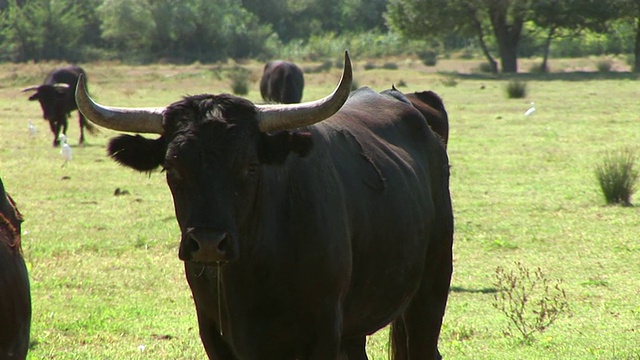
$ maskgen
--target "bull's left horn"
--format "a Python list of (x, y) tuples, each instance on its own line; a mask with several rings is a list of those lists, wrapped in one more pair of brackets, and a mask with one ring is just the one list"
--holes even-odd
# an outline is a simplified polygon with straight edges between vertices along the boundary
[(310, 125), (324, 120), (336, 113), (346, 101), (351, 91), (352, 75), (352, 68), (349, 56), (346, 50), (345, 55), (343, 73), (340, 82), (336, 88), (331, 94), (324, 98), (319, 100), (299, 104), (257, 105), (258, 111), (258, 124), (260, 131), (265, 132), (292, 129)]
[(86, 78), (81, 74), (78, 80), (75, 97), (78, 109), (85, 117), (94, 123), (103, 127), (118, 131), (141, 133), (150, 133), (163, 134), (163, 129), (162, 125), (163, 117), (162, 113), (165, 108), (135, 108), (111, 107), (98, 104), (89, 96), (86, 87)]

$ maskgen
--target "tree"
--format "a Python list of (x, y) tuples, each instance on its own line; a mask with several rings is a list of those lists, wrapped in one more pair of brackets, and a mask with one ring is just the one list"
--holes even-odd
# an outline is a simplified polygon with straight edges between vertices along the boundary
[(59, 60), (78, 61), (81, 57), (81, 39), (84, 32), (85, 20), (80, 9), (76, 6), (73, 0), (32, 0), (10, 2), (0, 18), (3, 41), (3, 51), (10, 54), (11, 60), (18, 61), (33, 60), (37, 61), (46, 60)]
[(522, 32), (524, 23), (529, 20), (531, 15), (529, 8), (531, 0), (389, 0), (387, 10), (387, 19), (392, 29), (399, 31), (405, 36), (416, 39), (432, 36), (442, 36), (452, 32), (460, 36), (475, 36), (478, 41), (483, 52), (495, 72), (497, 68), (497, 64), (492, 55), (485, 40), (487, 33), (492, 33), (497, 43), (501, 66), (503, 72), (517, 72), (517, 48)]
[(555, 38), (566, 36), (578, 36), (583, 30), (588, 29), (597, 32), (603, 32), (607, 29), (606, 25), (609, 20), (617, 18), (620, 14), (621, 7), (611, 3), (611, 1), (606, 2), (602, 1), (584, 0), (549, 0), (545, 1), (534, 1), (531, 8), (535, 15), (533, 21), (537, 26), (546, 32), (541, 69), (546, 72), (548, 69), (548, 60), (551, 41)]
[(634, 22), (635, 32), (634, 57), (633, 72), (640, 73), (640, 0), (615, 0), (618, 6), (621, 11), (620, 18), (630, 21)]

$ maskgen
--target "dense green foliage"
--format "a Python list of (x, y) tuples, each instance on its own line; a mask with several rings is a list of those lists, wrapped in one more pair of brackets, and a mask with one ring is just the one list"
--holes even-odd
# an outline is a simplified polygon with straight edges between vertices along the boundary
[(465, 49), (477, 56), (485, 56), (494, 71), (516, 72), (518, 56), (542, 56), (544, 70), (549, 56), (581, 56), (607, 53), (622, 54), (637, 53), (636, 19), (640, 13), (640, 2), (636, 0), (613, 0), (616, 6), (611, 6), (611, 2), (584, 0), (520, 0), (514, 1), (464, 0), (329, 0), (180, 0), (0, 0), (0, 60), (17, 62), (58, 60), (72, 62), (115, 59), (131, 63), (171, 62), (176, 63), (211, 62), (250, 58), (263, 60), (278, 57), (301, 59), (335, 56), (334, 49), (347, 46), (361, 48), (363, 56), (390, 55), (431, 52), (440, 56)]

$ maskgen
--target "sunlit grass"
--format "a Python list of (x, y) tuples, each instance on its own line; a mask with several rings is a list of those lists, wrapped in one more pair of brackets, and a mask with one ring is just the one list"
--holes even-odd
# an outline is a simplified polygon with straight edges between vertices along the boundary
[[(640, 309), (637, 299), (640, 292), (640, 226), (637, 207), (605, 207), (593, 170), (607, 151), (636, 144), (640, 136), (637, 80), (631, 75), (612, 72), (585, 74), (519, 74), (529, 84), (527, 99), (505, 99), (504, 87), (511, 78), (469, 73), (479, 62), (439, 60), (434, 69), (423, 66), (418, 59), (395, 59), (399, 69), (362, 69), (368, 60), (351, 53), (357, 83), (382, 91), (403, 79), (403, 92), (433, 90), (444, 98), (451, 124), (449, 152), (452, 167), (451, 188), (456, 220), (454, 277), (440, 342), (441, 351), (446, 359), (637, 359), (640, 355)], [(36, 103), (28, 102), (19, 89), (40, 81), (50, 64), (2, 65), (0, 72), (0, 128), (0, 175), (25, 217), (23, 243), (31, 274), (34, 310), (31, 359), (203, 359), (192, 300), (177, 253), (178, 235), (171, 198), (162, 174), (143, 175), (117, 165), (106, 157), (105, 144), (115, 133), (106, 129), (87, 137), (88, 146), (77, 146), (78, 132), (76, 114), (72, 116), (68, 138), (75, 157), (65, 168), (58, 149), (50, 147), (51, 137)], [(119, 106), (164, 106), (187, 94), (232, 92), (226, 74), (235, 64), (138, 67), (107, 63), (84, 65), (90, 77), (89, 90), (102, 103)], [(531, 345), (504, 335), (509, 323), (491, 304), (494, 299), (493, 275), (497, 266), (507, 267), (517, 261), (530, 269), (540, 267), (550, 278), (562, 280), (573, 315), (559, 319)], [(306, 75), (304, 100), (314, 100), (327, 94), (337, 84), (340, 68)], [(385, 329), (368, 339), (370, 359), (387, 359), (387, 335)], [(257, 84), (263, 63), (247, 63), (250, 74), (249, 99), (261, 102)], [(579, 61), (552, 63), (551, 69), (581, 68)], [(28, 138), (27, 121), (31, 119), (39, 130), (35, 139)], [(522, 115), (534, 100), (538, 111), (531, 118)], [(443, 71), (458, 84), (449, 87), (437, 71)], [(116, 188), (129, 190), (129, 195), (113, 196)], [(42, 76), (28, 75), (33, 70)]]

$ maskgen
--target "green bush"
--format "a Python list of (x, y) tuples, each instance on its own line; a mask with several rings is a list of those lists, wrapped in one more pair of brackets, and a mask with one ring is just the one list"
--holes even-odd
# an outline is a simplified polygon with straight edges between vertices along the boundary
[(437, 63), (437, 54), (435, 51), (431, 50), (428, 50), (417, 53), (418, 57), (420, 58), (424, 65), (429, 66), (435, 66)]
[(246, 69), (238, 66), (231, 70), (229, 77), (231, 81), (231, 86), (233, 94), (242, 96), (248, 94), (249, 90), (249, 76), (250, 72)]
[(492, 64), (485, 62), (478, 64), (478, 71), (482, 73), (493, 73), (493, 70), (491, 65)]
[(612, 60), (608, 59), (602, 59), (597, 61), (596, 66), (598, 72), (610, 72), (612, 68), (613, 64)]
[(607, 204), (619, 204), (631, 206), (631, 198), (636, 189), (636, 185), (639, 177), (639, 172), (635, 165), (637, 157), (630, 149), (625, 148), (617, 151), (607, 153), (604, 158), (601, 164), (596, 167), (596, 175)]
[(397, 64), (392, 62), (388, 62), (382, 65), (383, 70), (384, 69), (389, 70), (397, 70), (399, 68)]
[(512, 99), (519, 98), (523, 98), (526, 96), (527, 88), (527, 83), (523, 81), (517, 80), (513, 80), (509, 81), (506, 87), (507, 97)]

